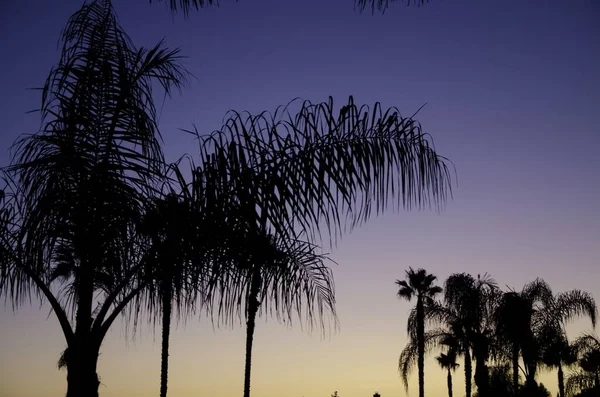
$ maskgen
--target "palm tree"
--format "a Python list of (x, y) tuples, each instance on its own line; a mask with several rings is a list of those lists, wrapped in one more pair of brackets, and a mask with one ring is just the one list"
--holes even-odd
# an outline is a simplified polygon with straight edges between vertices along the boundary
[(504, 355), (510, 360), (512, 367), (513, 390), (519, 390), (519, 359), (522, 354), (527, 382), (533, 382), (535, 375), (535, 368), (539, 360), (536, 347), (536, 340), (533, 329), (537, 307), (551, 299), (552, 293), (547, 283), (539, 278), (526, 284), (520, 292), (512, 291), (504, 292), (494, 314), (494, 320), (497, 336), (501, 345), (509, 345), (509, 350)]
[(137, 298), (148, 282), (141, 269), (148, 241), (136, 230), (164, 168), (151, 87), (159, 82), (168, 94), (173, 87), (181, 87), (186, 75), (178, 63), (178, 51), (165, 49), (161, 43), (150, 49), (136, 48), (119, 25), (110, 2), (97, 0), (86, 4), (71, 17), (62, 35), (62, 51), (59, 63), (51, 72), (42, 91), (42, 127), (40, 132), (22, 137), (17, 141), (11, 165), (3, 170), (6, 183), (2, 202), (0, 226), (0, 292), (17, 306), (32, 292), (49, 302), (66, 338), (67, 396), (97, 396), (99, 381), (96, 372), (97, 359), (103, 339), (115, 319)]
[(410, 268), (406, 272), (406, 280), (396, 280), (396, 284), (399, 288), (397, 296), (410, 301), (416, 297), (416, 317), (417, 331), (414, 337), (417, 346), (417, 350), (419, 390), (419, 397), (424, 397), (424, 372), (425, 340), (425, 307), (434, 301), (435, 296), (443, 291), (441, 287), (433, 285), (437, 277), (432, 274), (428, 274), (426, 270), (422, 269), (414, 270)]
[(441, 368), (447, 370), (447, 378), (448, 396), (452, 397), (453, 393), (452, 392), (452, 372), (460, 365), (456, 361), (456, 353), (453, 349), (449, 349), (447, 353), (442, 353), (436, 357), (436, 361), (437, 361)]
[[(435, 154), (414, 121), (400, 117), (396, 109), (382, 110), (378, 103), (371, 110), (366, 106), (357, 107), (352, 99), (336, 113), (332, 99), (325, 103), (313, 104), (304, 100), (296, 114), (290, 112), (296, 101), (271, 113), (252, 114), (231, 112), (222, 129), (208, 136), (194, 131), (200, 142), (200, 165), (193, 169), (190, 191), (201, 199), (200, 208), (222, 209), (227, 214), (258, 230), (269, 230), (280, 241), (294, 241), (297, 231), (306, 232), (309, 242), (321, 235), (321, 228), (325, 228), (334, 239), (341, 233), (343, 222), (351, 228), (367, 220), (372, 212), (381, 213), (386, 207), (389, 199), (397, 195), (397, 205), (407, 208), (443, 203), (450, 191), (450, 178), (444, 159)], [(210, 301), (219, 318), (233, 318), (244, 306), (244, 299), (234, 299), (241, 289), (237, 277), (228, 277), (218, 282), (218, 291)]]
[[(151, 50), (135, 48), (117, 22), (110, 1), (97, 0), (86, 5), (70, 19), (63, 35), (63, 52), (59, 66), (52, 71), (44, 90), (42, 111), (46, 121), (42, 132), (20, 140), (12, 166), (4, 172), (7, 182), (1, 212), (1, 292), (17, 305), (32, 289), (50, 302), (67, 340), (68, 396), (97, 394), (96, 364), (101, 342), (115, 318), (132, 304), (143, 305), (156, 278), (155, 266), (147, 266), (153, 259), (152, 240), (138, 228), (164, 176), (164, 165), (150, 89), (153, 77), (167, 90), (181, 86), (186, 73), (177, 65), (178, 52), (165, 50), (160, 44)], [(296, 227), (317, 236), (323, 223), (331, 234), (338, 235), (344, 216), (353, 227), (368, 219), (372, 211), (382, 213), (389, 199), (397, 196), (399, 207), (442, 205), (451, 191), (446, 160), (435, 153), (429, 140), (414, 120), (401, 117), (396, 109), (357, 107), (352, 100), (335, 115), (332, 100), (322, 104), (303, 103), (294, 116), (287, 107), (256, 116), (232, 111), (221, 132), (200, 137), (200, 163), (192, 171), (192, 180), (186, 187), (196, 209), (210, 214), (221, 211), (220, 216), (228, 219), (227, 208), (241, 208), (259, 215), (261, 225), (267, 225), (284, 241)], [(243, 305), (238, 300), (222, 298), (215, 311), (222, 316)], [(92, 310), (93, 298), (98, 291), (105, 295), (98, 310)], [(56, 296), (49, 284), (65, 280), (65, 288)], [(211, 284), (236, 286), (234, 276)], [(76, 318), (73, 326), (69, 319), (69, 312)]]
[(244, 291), (246, 326), (246, 348), (244, 386), (244, 397), (250, 397), (252, 349), (257, 316), (261, 307), (263, 312), (274, 314), (283, 321), (292, 321), (292, 312), (295, 311), (301, 321), (305, 318), (311, 327), (316, 319), (324, 327), (325, 314), (331, 314), (334, 320), (336, 319), (333, 277), (331, 270), (323, 264), (327, 257), (317, 253), (316, 246), (302, 240), (286, 241), (278, 241), (273, 235), (257, 232), (245, 239), (246, 246), (244, 263), (238, 265), (243, 277)]
[(544, 327), (541, 331), (539, 337), (539, 345), (541, 349), (541, 363), (546, 367), (550, 369), (557, 368), (559, 397), (565, 397), (565, 385), (563, 368), (574, 365), (577, 361), (577, 352), (575, 346), (569, 343), (565, 334), (559, 329), (548, 327)]
[[(582, 392), (594, 390), (597, 393), (600, 389), (600, 338), (592, 334), (583, 334), (573, 342), (573, 346), (576, 351), (579, 358), (578, 362), (579, 366), (579, 371), (571, 373), (566, 380), (565, 392), (567, 396), (573, 396), (576, 391)], [(588, 395), (596, 395), (591, 393)]]
[[(153, 205), (145, 214), (139, 230), (148, 236), (151, 242), (146, 257), (149, 259), (147, 273), (151, 275), (154, 282), (148, 285), (145, 294), (150, 313), (160, 312), (162, 336), (160, 397), (167, 396), (169, 343), (171, 322), (173, 309), (176, 309), (180, 316), (189, 314), (195, 308), (198, 298), (204, 299), (206, 278), (211, 274), (210, 267), (216, 260), (221, 261), (218, 266), (224, 266), (221, 256), (224, 249), (219, 240), (225, 235), (230, 233), (230, 229), (225, 229), (203, 211), (195, 211), (191, 201), (182, 195), (172, 192), (163, 197), (156, 198)], [(212, 272), (212, 276), (218, 276), (219, 272)], [(161, 309), (156, 311), (155, 306)]]
[[(371, 8), (373, 13), (376, 11), (384, 12), (392, 2), (397, 2), (405, 3), (408, 5), (413, 4), (418, 5), (425, 4), (429, 0), (354, 0), (356, 7), (361, 11), (369, 7)], [(181, 10), (186, 16), (193, 9), (199, 10), (197, 9), (214, 6), (218, 6), (219, 4), (218, 0), (168, 0), (169, 6), (171, 10), (176, 11)], [(167, 2), (167, 0), (154, 0), (158, 2)], [(153, 0), (149, 0), (151, 4)]]
[[(493, 342), (494, 331), (493, 316), (501, 296), (494, 280), (487, 275), (482, 277), (478, 275), (477, 279), (467, 273), (451, 274), (444, 284), (444, 301), (450, 315), (446, 320), (453, 329), (464, 338), (467, 345), (464, 351), (471, 352), (476, 364), (475, 369), (475, 382), (477, 386), (479, 396), (486, 397), (489, 384), (489, 373), (487, 365)], [(471, 396), (470, 383), (471, 366), (469, 353), (465, 360), (466, 387), (466, 393), (467, 397)]]
[(592, 295), (584, 291), (574, 290), (563, 292), (554, 295), (548, 286), (548, 293), (543, 305), (537, 313), (537, 321), (536, 332), (540, 341), (540, 354), (543, 363), (548, 366), (557, 368), (558, 374), (559, 396), (564, 397), (566, 392), (564, 382), (563, 364), (571, 364), (573, 360), (573, 355), (566, 336), (566, 324), (573, 319), (584, 315), (589, 318), (593, 327), (595, 327), (597, 315), (597, 306)]

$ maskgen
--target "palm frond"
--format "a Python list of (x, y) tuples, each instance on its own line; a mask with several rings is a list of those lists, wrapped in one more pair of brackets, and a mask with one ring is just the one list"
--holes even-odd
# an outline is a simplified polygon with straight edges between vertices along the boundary
[(205, 195), (228, 197), (235, 202), (226, 203), (219, 199), (219, 204), (237, 208), (258, 220), (277, 234), (297, 229), (308, 232), (311, 240), (320, 233), (322, 225), (334, 236), (340, 235), (342, 225), (354, 227), (368, 219), (373, 211), (378, 215), (385, 210), (390, 199), (396, 197), (396, 206), (405, 208), (432, 206), (440, 210), (451, 193), (451, 180), (447, 160), (435, 153), (428, 137), (414, 120), (401, 117), (395, 107), (384, 111), (378, 103), (371, 109), (365, 106), (358, 107), (351, 96), (348, 104), (335, 115), (333, 100), (316, 105), (304, 100), (296, 114), (290, 112), (294, 101), (287, 106), (278, 108), (273, 114), (265, 113), (254, 115), (247, 113), (230, 112), (222, 130), (204, 137), (194, 130), (200, 141), (200, 164), (193, 183), (196, 190), (218, 189), (218, 193)]

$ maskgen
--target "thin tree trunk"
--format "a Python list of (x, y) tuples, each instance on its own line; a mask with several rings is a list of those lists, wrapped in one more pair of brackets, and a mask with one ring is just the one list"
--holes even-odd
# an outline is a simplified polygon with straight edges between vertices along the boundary
[(161, 374), (160, 397), (166, 397), (168, 384), (168, 367), (169, 353), (170, 331), (170, 325), (172, 306), (172, 284), (170, 279), (163, 283), (162, 306), (163, 311), (162, 316), (162, 339), (161, 362)]
[(560, 360), (559, 359), (558, 366), (558, 381), (559, 393), (559, 397), (565, 397), (564, 375), (562, 367)]
[(451, 369), (449, 367), (448, 371), (447, 378), (448, 396), (450, 397), (453, 397), (452, 384), (452, 380)]
[(247, 324), (246, 347), (245, 367), (244, 384), (244, 397), (250, 397), (251, 366), (252, 354), (253, 338), (255, 327), (255, 322), (259, 307), (260, 301), (259, 303), (258, 298), (262, 281), (260, 274), (260, 270), (256, 270), (252, 277), (250, 293), (247, 304)]
[(469, 348), (468, 347), (465, 351), (464, 356), (465, 378), (466, 397), (471, 397), (472, 385), (472, 363), (471, 356)]
[(419, 397), (424, 397), (424, 333), (425, 335), (424, 328), (425, 327), (424, 320), (424, 306), (422, 298), (419, 296), (417, 299), (417, 328), (418, 360), (418, 371), (419, 393)]
[[(519, 346), (515, 343), (513, 343), (512, 353), (513, 379), (513, 389), (515, 392), (515, 394), (518, 390), (519, 386)], [(560, 396), (563, 397), (565, 396)]]

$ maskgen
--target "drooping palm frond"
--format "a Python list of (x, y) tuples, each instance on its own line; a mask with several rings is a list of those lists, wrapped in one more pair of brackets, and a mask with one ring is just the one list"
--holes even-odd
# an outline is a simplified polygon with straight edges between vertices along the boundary
[(208, 304), (207, 308), (219, 322), (232, 323), (233, 318), (243, 318), (251, 291), (252, 276), (254, 272), (260, 272), (261, 283), (259, 297), (260, 313), (269, 315), (284, 323), (292, 324), (294, 317), (298, 318), (300, 325), (306, 324), (309, 331), (316, 325), (320, 326), (321, 331), (325, 332), (328, 318), (332, 320), (334, 329), (338, 326), (335, 305), (335, 296), (333, 276), (330, 269), (324, 262), (331, 261), (325, 254), (320, 253), (316, 245), (298, 238), (291, 240), (259, 234), (253, 236), (247, 234), (239, 241), (234, 241), (229, 249), (230, 254), (220, 268), (214, 270), (220, 274), (210, 276), (211, 281), (207, 290)]
[(586, 352), (597, 350), (600, 351), (600, 338), (596, 335), (588, 333), (584, 333), (578, 337), (572, 342), (577, 351), (580, 356)]
[(228, 196), (234, 203), (219, 203), (249, 214), (277, 234), (285, 234), (298, 229), (309, 232), (311, 241), (324, 225), (332, 235), (339, 235), (342, 224), (353, 227), (367, 220), (372, 212), (379, 213), (385, 210), (390, 199), (395, 197), (397, 206), (407, 208), (429, 206), (441, 208), (451, 193), (451, 178), (446, 159), (436, 154), (428, 137), (414, 120), (401, 117), (395, 107), (384, 111), (378, 103), (372, 108), (356, 106), (351, 96), (348, 105), (343, 106), (336, 117), (332, 99), (319, 105), (304, 101), (296, 114), (290, 113), (294, 102), (271, 113), (256, 114), (231, 112), (222, 129), (208, 136), (202, 136), (195, 131), (200, 141), (200, 163), (193, 182), (195, 190), (221, 190), (215, 196)]
[(591, 389), (595, 386), (595, 381), (594, 374), (579, 371), (573, 371), (567, 376), (565, 384), (565, 392), (567, 397), (572, 397), (584, 390)]

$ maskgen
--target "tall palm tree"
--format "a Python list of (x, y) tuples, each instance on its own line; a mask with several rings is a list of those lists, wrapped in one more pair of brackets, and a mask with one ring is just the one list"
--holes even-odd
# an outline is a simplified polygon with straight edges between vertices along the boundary
[(398, 297), (410, 301), (416, 297), (416, 313), (417, 331), (414, 339), (417, 345), (417, 349), (419, 392), (419, 397), (424, 397), (424, 372), (425, 340), (425, 307), (434, 301), (435, 296), (443, 291), (440, 287), (433, 284), (437, 278), (434, 274), (428, 274), (426, 270), (422, 269), (414, 270), (410, 268), (406, 272), (406, 280), (396, 280), (396, 284), (399, 288), (397, 293)]
[[(211, 275), (210, 268), (214, 261), (222, 261), (221, 254), (225, 248), (220, 239), (231, 232), (228, 228), (225, 229), (203, 211), (197, 211), (189, 200), (180, 194), (172, 192), (163, 197), (156, 198), (153, 205), (145, 214), (139, 230), (148, 236), (151, 242), (146, 256), (148, 260), (147, 272), (152, 280), (144, 294), (151, 313), (160, 312), (162, 336), (160, 397), (165, 397), (167, 393), (168, 379), (168, 365), (170, 330), (173, 310), (184, 316), (189, 314), (196, 306), (196, 301), (204, 299), (206, 276)], [(213, 272), (212, 276), (218, 276), (218, 272)], [(227, 263), (219, 263), (220, 267)]]
[[(589, 318), (594, 328), (596, 324), (597, 314), (597, 306), (592, 295), (584, 291), (574, 290), (553, 294), (548, 286), (548, 293), (543, 306), (538, 310), (536, 323), (534, 327), (538, 336), (541, 362), (548, 366), (557, 368), (558, 374), (559, 396), (564, 397), (566, 392), (564, 382), (563, 364), (571, 364), (573, 356), (566, 335), (566, 325), (573, 319), (584, 316)], [(578, 343), (582, 341), (588, 339), (582, 339)]]
[(42, 91), (42, 128), (38, 133), (23, 136), (17, 141), (11, 165), (3, 170), (6, 183), (1, 210), (0, 231), (0, 292), (17, 306), (32, 292), (48, 302), (57, 318), (66, 339), (67, 396), (97, 396), (99, 382), (96, 370), (97, 360), (102, 341), (113, 322), (145, 288), (147, 281), (141, 270), (147, 240), (137, 232), (137, 227), (162, 172), (163, 160), (151, 87), (158, 83), (169, 93), (172, 87), (181, 87), (186, 75), (178, 62), (178, 51), (165, 49), (161, 43), (150, 49), (136, 48), (120, 26), (109, 1), (98, 0), (86, 4), (71, 17), (62, 35), (62, 49), (59, 63), (52, 70)]
[[(209, 135), (201, 135), (197, 130), (189, 131), (196, 134), (200, 143), (199, 165), (193, 169), (189, 191), (201, 201), (200, 208), (222, 209), (256, 230), (267, 230), (281, 241), (294, 241), (297, 230), (305, 232), (309, 242), (320, 237), (323, 227), (333, 239), (341, 234), (342, 226), (355, 227), (368, 219), (372, 212), (381, 213), (387, 206), (388, 201), (396, 196), (398, 206), (409, 209), (415, 206), (439, 205), (444, 202), (450, 191), (450, 176), (444, 159), (436, 154), (416, 123), (412, 119), (402, 118), (394, 107), (384, 111), (378, 103), (371, 109), (366, 106), (357, 106), (352, 98), (337, 112), (332, 100), (315, 105), (305, 100), (294, 114), (291, 109), (299, 103), (294, 101), (272, 113), (264, 112), (256, 115), (231, 111), (222, 129)], [(212, 312), (222, 318), (232, 318), (244, 308), (244, 299), (235, 299), (240, 290), (237, 277), (226, 277), (213, 286), (219, 293), (210, 293)]]
[(539, 343), (541, 350), (541, 363), (547, 368), (552, 369), (557, 368), (559, 397), (565, 397), (566, 393), (565, 386), (564, 371), (564, 367), (568, 367), (577, 363), (577, 350), (574, 345), (570, 344), (565, 334), (559, 329), (548, 327), (544, 327), (541, 331), (538, 337)]
[(508, 291), (503, 293), (499, 304), (494, 314), (496, 334), (501, 344), (505, 344), (509, 346), (507, 357), (512, 364), (512, 372), (513, 390), (519, 390), (519, 359), (522, 354), (527, 382), (534, 381), (536, 366), (539, 360), (536, 347), (536, 339), (533, 330), (537, 308), (543, 305), (551, 299), (552, 293), (547, 283), (539, 278), (526, 284), (520, 292)]
[[(472, 356), (475, 360), (475, 382), (477, 386), (479, 396), (486, 397), (489, 384), (489, 373), (487, 365), (493, 340), (494, 331), (493, 316), (501, 296), (494, 280), (487, 275), (475, 278), (467, 273), (451, 274), (444, 284), (444, 302), (452, 316), (449, 317), (450, 324), (458, 333), (463, 335), (468, 344), (466, 351), (472, 352)], [(465, 366), (469, 365), (469, 373), (466, 380), (466, 395), (470, 397), (470, 363), (467, 364), (467, 357), (465, 357)], [(467, 376), (467, 367), (465, 371)]]
[(453, 396), (452, 387), (452, 372), (460, 365), (456, 361), (456, 352), (450, 348), (447, 353), (442, 353), (436, 357), (436, 361), (437, 361), (441, 368), (447, 370), (447, 378), (448, 396), (451, 397)]

